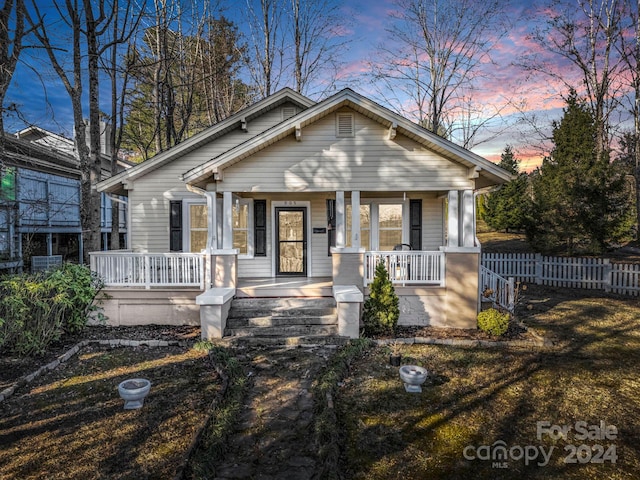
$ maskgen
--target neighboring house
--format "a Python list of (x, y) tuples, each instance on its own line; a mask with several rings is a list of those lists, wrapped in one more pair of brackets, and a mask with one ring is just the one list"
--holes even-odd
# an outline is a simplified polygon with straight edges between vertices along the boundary
[[(20, 138), (5, 135), (5, 154), (2, 160), (0, 195), (0, 271), (14, 271), (31, 266), (31, 258), (35, 256), (61, 256), (64, 261), (82, 262), (82, 230), (80, 220), (81, 188), (78, 161), (72, 151), (73, 141), (38, 128), (32, 127), (20, 133)], [(111, 199), (103, 193), (101, 223), (104, 249), (108, 246), (111, 229)], [(120, 232), (123, 242), (126, 232), (126, 210), (121, 208)], [(110, 160), (104, 156), (102, 175), (110, 176)]]
[[(271, 278), (282, 290), (264, 290), (263, 295), (275, 296), (296, 294), (283, 279), (329, 284), (324, 290), (309, 290), (309, 295), (332, 295), (360, 303), (378, 261), (385, 261), (401, 301), (401, 324), (412, 324), (475, 327), (479, 301), (480, 246), (475, 238), (475, 193), (510, 180), (511, 175), (494, 164), (434, 134), (347, 88), (317, 104), (289, 89), (284, 89), (147, 161), (100, 183), (98, 190), (129, 197), (129, 246), (133, 253), (96, 254), (94, 266), (112, 286), (188, 286), (214, 290), (208, 297), (199, 296), (198, 303), (205, 305), (214, 297), (225, 305), (232, 296), (259, 296), (259, 283)], [(180, 322), (180, 316), (169, 313), (170, 308), (187, 308), (188, 298), (156, 310), (149, 306), (163, 296), (148, 289), (127, 312), (141, 322)], [(187, 276), (195, 269), (165, 262), (202, 256), (204, 252), (205, 278)], [(122, 304), (109, 312), (118, 317), (114, 322), (125, 322)], [(131, 289), (119, 292), (124, 297), (133, 295)], [(143, 309), (143, 297), (154, 298)]]

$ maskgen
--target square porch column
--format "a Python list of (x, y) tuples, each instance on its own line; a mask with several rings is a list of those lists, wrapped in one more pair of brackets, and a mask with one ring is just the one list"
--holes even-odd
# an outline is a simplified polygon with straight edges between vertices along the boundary
[(360, 232), (361, 228), (360, 223), (360, 191), (351, 191), (351, 205), (352, 209), (351, 214), (351, 244), (354, 249), (359, 249), (361, 245), (361, 241)]
[(336, 191), (336, 227), (335, 238), (336, 248), (344, 248), (346, 243), (346, 233), (345, 210), (345, 202), (344, 191)]
[(474, 195), (472, 190), (464, 190), (462, 193), (461, 209), (460, 216), (460, 222), (462, 234), (462, 246), (467, 247), (471, 247), (475, 246), (475, 208)]
[(448, 192), (448, 205), (447, 228), (447, 247), (459, 247), (459, 202), (458, 191), (452, 190)]
[(217, 215), (217, 193), (214, 191), (206, 191), (205, 195), (207, 203), (208, 220), (207, 223), (207, 241), (206, 248), (208, 252), (219, 249), (218, 243), (217, 226), (218, 222)]

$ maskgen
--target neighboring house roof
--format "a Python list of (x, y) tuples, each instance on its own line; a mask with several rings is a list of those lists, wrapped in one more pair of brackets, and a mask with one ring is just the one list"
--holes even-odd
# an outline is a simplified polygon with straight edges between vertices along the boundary
[(302, 131), (307, 125), (311, 124), (343, 107), (348, 107), (400, 133), (448, 159), (461, 164), (469, 168), (469, 179), (482, 177), (482, 181), (476, 182), (479, 187), (505, 183), (513, 177), (495, 164), (427, 130), (367, 98), (347, 88), (288, 119), (226, 152), (194, 168), (183, 174), (182, 180), (189, 184), (202, 183), (224, 169), (290, 135), (295, 134), (296, 130)]
[(73, 140), (67, 138), (61, 135), (57, 134), (36, 126), (31, 126), (16, 133), (15, 136), (20, 139), (36, 144), (42, 145), (42, 146), (51, 150), (65, 153), (72, 156), (75, 155), (75, 149)]
[(6, 164), (68, 177), (73, 178), (80, 178), (80, 173), (78, 166), (78, 161), (75, 156), (19, 138), (8, 135), (4, 136), (5, 152), (3, 160)]
[(169, 149), (121, 173), (101, 182), (98, 186), (98, 191), (121, 192), (125, 183), (132, 181), (177, 159), (220, 137), (268, 111), (288, 102), (292, 102), (303, 109), (313, 106), (315, 102), (288, 88), (284, 88), (276, 93), (244, 109)]

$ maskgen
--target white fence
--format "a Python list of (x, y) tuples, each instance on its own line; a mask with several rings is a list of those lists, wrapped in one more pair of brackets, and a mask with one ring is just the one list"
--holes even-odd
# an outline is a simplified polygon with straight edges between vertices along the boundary
[(630, 295), (640, 295), (640, 265), (611, 263), (609, 259), (543, 256), (539, 254), (487, 254), (482, 254), (482, 266), (504, 277), (514, 277), (517, 281), (534, 283), (542, 285), (562, 287), (592, 289), (599, 289), (614, 293)]
[(428, 284), (443, 285), (444, 279), (444, 267), (445, 257), (443, 252), (435, 251), (367, 251), (365, 255), (364, 282), (365, 286), (373, 282), (376, 267), (379, 262), (383, 261), (388, 272), (390, 280), (395, 284)]
[(480, 270), (480, 295), (483, 300), (491, 301), (494, 305), (513, 313), (515, 306), (515, 287), (513, 277), (506, 278), (481, 265)]
[(135, 253), (127, 251), (107, 251), (105, 252), (90, 252), (91, 270), (99, 274), (107, 286), (143, 286), (147, 288), (159, 286), (194, 286), (204, 289), (204, 258), (201, 254), (193, 253)]

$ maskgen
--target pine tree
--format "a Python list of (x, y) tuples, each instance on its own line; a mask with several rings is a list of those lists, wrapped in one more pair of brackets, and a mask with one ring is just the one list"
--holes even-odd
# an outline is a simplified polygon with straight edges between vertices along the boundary
[(399, 314), (399, 300), (396, 294), (392, 283), (389, 278), (384, 262), (380, 261), (377, 265), (374, 280), (371, 284), (369, 298), (365, 301), (363, 317), (365, 332), (366, 335), (372, 335), (389, 333), (393, 334), (397, 325)]
[(609, 154), (597, 155), (597, 129), (593, 118), (587, 107), (578, 99), (575, 91), (571, 91), (561, 121), (553, 124), (553, 140), (555, 147), (533, 177), (532, 182), (534, 200), (527, 228), (527, 236), (536, 249), (544, 251), (564, 250), (571, 254), (577, 252), (601, 253), (613, 242), (626, 232), (630, 224), (627, 196), (623, 176), (616, 166), (609, 163)]
[(501, 160), (499, 166), (513, 174), (515, 178), (501, 187), (498, 191), (489, 194), (482, 212), (482, 217), (489, 226), (496, 230), (520, 230), (524, 228), (526, 215), (529, 207), (526, 194), (527, 186), (527, 174), (519, 172), (519, 160), (515, 156), (511, 146), (507, 146), (501, 156)]

